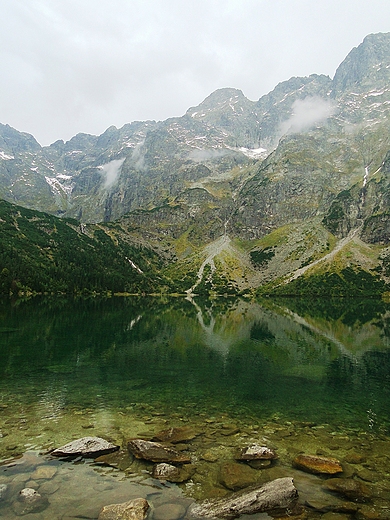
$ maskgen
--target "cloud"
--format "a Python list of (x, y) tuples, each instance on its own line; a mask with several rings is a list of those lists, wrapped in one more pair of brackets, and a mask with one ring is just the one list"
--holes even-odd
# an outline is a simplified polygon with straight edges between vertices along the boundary
[(104, 185), (105, 188), (109, 188), (115, 183), (119, 176), (121, 171), (122, 166), (126, 158), (121, 159), (113, 160), (106, 164), (98, 167), (104, 171), (106, 177)]
[(289, 119), (281, 123), (280, 128), (281, 135), (303, 132), (310, 129), (314, 126), (322, 123), (334, 114), (336, 106), (333, 101), (316, 96), (309, 96), (303, 99), (299, 99), (294, 102), (292, 106), (292, 114)]
[(224, 149), (225, 150), (217, 149), (197, 149), (192, 151), (191, 151), (188, 157), (191, 160), (195, 162), (201, 162), (218, 159), (232, 152), (228, 150)]

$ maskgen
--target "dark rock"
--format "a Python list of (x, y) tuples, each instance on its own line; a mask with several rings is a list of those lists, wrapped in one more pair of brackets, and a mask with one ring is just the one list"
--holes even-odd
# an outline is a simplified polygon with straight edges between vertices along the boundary
[(190, 457), (180, 453), (174, 449), (155, 442), (142, 440), (143, 439), (134, 439), (128, 442), (128, 450), (137, 458), (147, 460), (154, 462), (181, 463), (190, 463), (191, 461)]
[(148, 502), (142, 498), (138, 498), (128, 502), (117, 504), (113, 504), (104, 506), (98, 516), (98, 520), (145, 520), (149, 506)]
[(153, 437), (152, 441), (169, 442), (174, 444), (178, 443), (192, 441), (198, 435), (193, 428), (188, 426), (182, 427), (175, 427), (164, 430), (158, 433)]
[(48, 499), (40, 494), (35, 490), (31, 488), (24, 488), (19, 492), (18, 500), (14, 502), (13, 507), (14, 511), (16, 515), (20, 516), (28, 514), (41, 512), (47, 508), (49, 504)]
[(191, 478), (195, 472), (195, 466), (191, 464), (187, 464), (182, 467), (178, 467), (167, 463), (159, 463), (154, 466), (152, 475), (155, 478), (162, 480), (166, 480), (170, 482), (177, 483), (185, 482)]
[(113, 467), (123, 471), (130, 467), (134, 460), (134, 456), (127, 451), (123, 451), (121, 450), (114, 452), (108, 454), (100, 456), (95, 459), (95, 463), (102, 465)]
[(227, 497), (211, 500), (207, 500), (198, 504), (191, 504), (188, 510), (188, 514), (189, 518), (221, 518), (232, 519), (236, 518), (242, 514), (251, 514), (269, 511), (281, 510), (285, 511), (294, 507), (299, 494), (293, 484), (293, 480), (290, 476), (272, 481), (262, 486), (253, 488), (234, 493)]
[(340, 463), (337, 459), (327, 457), (308, 455), (298, 455), (293, 462), (293, 466), (304, 471), (315, 474), (335, 474), (343, 472), (343, 469)]
[(254, 460), (272, 460), (277, 458), (276, 452), (268, 447), (259, 445), (255, 443), (248, 446), (248, 447), (244, 448), (238, 452), (235, 456), (236, 460), (241, 460), (245, 461)]
[(222, 465), (220, 469), (219, 478), (219, 482), (224, 486), (232, 491), (236, 491), (255, 484), (258, 478), (259, 474), (257, 471), (244, 464), (242, 464), (231, 462), (229, 462)]
[(77, 457), (75, 456), (93, 457), (113, 452), (119, 450), (119, 446), (113, 444), (99, 437), (84, 437), (69, 443), (51, 452), (51, 455), (58, 456), (68, 456)]
[(365, 502), (370, 496), (370, 491), (368, 487), (363, 482), (356, 480), (352, 479), (338, 478), (333, 478), (326, 480), (323, 486), (325, 489), (339, 493), (345, 497), (351, 500), (361, 502)]

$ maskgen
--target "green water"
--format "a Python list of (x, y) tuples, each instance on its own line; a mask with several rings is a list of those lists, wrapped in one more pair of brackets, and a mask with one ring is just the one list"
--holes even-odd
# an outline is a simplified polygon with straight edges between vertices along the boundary
[[(126, 447), (126, 440), (135, 436), (149, 436), (169, 426), (192, 425), (203, 435), (191, 448), (199, 467), (199, 474), (177, 491), (194, 500), (226, 493), (218, 480), (216, 464), (201, 459), (203, 451), (214, 451), (221, 460), (229, 460), (233, 449), (243, 443), (260, 439), (273, 445), (280, 453), (277, 469), (290, 470), (292, 457), (299, 452), (321, 453), (342, 459), (356, 452), (363, 462), (353, 466), (356, 478), (371, 474), (371, 481), (376, 483), (374, 506), (384, 511), (389, 506), (390, 420), (390, 306), (378, 301), (268, 301), (261, 304), (240, 300), (190, 301), (181, 299), (114, 298), (107, 300), (68, 301), (56, 299), (36, 299), (11, 305), (5, 301), (0, 307), (0, 459), (4, 464), (27, 452), (38, 455), (75, 438), (97, 434)], [(133, 479), (149, 469), (146, 465), (131, 475)], [(8, 469), (0, 478), (0, 484), (10, 478)], [(10, 497), (0, 504), (9, 508), (12, 501)]]

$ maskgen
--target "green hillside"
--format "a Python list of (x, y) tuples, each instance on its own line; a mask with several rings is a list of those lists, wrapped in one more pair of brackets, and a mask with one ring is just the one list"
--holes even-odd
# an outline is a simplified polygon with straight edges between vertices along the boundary
[(80, 226), (78, 221), (71, 219), (62, 219), (40, 212), (13, 205), (0, 199), (0, 294), (39, 293), (123, 292), (136, 293), (150, 293), (163, 286), (165, 282), (157, 274), (162, 265), (162, 259), (150, 249), (139, 244), (132, 243), (122, 238), (111, 236), (111, 225)]

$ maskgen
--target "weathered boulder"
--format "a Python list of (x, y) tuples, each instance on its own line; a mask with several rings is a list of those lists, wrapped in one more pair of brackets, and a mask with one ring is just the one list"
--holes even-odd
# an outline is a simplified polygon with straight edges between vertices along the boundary
[(98, 520), (144, 520), (146, 516), (149, 506), (148, 502), (142, 498), (138, 498), (124, 503), (107, 505), (103, 507), (98, 516)]
[(338, 478), (333, 478), (326, 480), (323, 486), (325, 489), (336, 492), (351, 500), (361, 502), (365, 502), (370, 496), (370, 491), (367, 485), (360, 481), (352, 479)]
[(166, 463), (159, 463), (154, 466), (152, 474), (154, 478), (162, 480), (166, 480), (170, 482), (177, 483), (185, 482), (191, 478), (195, 472), (195, 466), (191, 464), (187, 464), (181, 467), (179, 467)]
[(272, 460), (277, 458), (276, 452), (268, 447), (264, 446), (254, 443), (244, 448), (237, 452), (235, 456), (236, 460), (246, 461), (257, 460)]
[(305, 455), (301, 454), (296, 457), (293, 462), (293, 466), (301, 470), (306, 471), (310, 473), (317, 474), (335, 474), (343, 472), (343, 469), (340, 462), (336, 459), (327, 457), (310, 455)]
[(233, 462), (227, 462), (222, 464), (220, 469), (219, 476), (219, 482), (225, 487), (233, 491), (236, 491), (255, 484), (259, 476), (259, 472), (255, 470), (244, 464), (237, 463)]
[(251, 514), (270, 511), (292, 509), (295, 505), (298, 497), (298, 493), (294, 485), (292, 477), (285, 477), (270, 482), (260, 487), (253, 488), (234, 493), (227, 497), (211, 500), (207, 500), (198, 504), (191, 504), (187, 513), (188, 517), (192, 519), (199, 518), (219, 518), (232, 519), (236, 518), (242, 514)]
[(175, 427), (164, 430), (159, 432), (154, 436), (152, 440), (155, 441), (165, 442), (169, 442), (174, 444), (184, 442), (188, 442), (194, 439), (198, 434), (194, 429), (188, 426), (182, 427)]
[(40, 494), (35, 490), (31, 488), (24, 488), (19, 492), (18, 500), (13, 503), (13, 509), (16, 515), (20, 516), (28, 514), (41, 512), (47, 508), (49, 504), (48, 499)]
[(186, 455), (180, 453), (172, 448), (159, 443), (140, 439), (133, 439), (128, 442), (128, 450), (137, 458), (147, 460), (154, 462), (181, 463), (190, 463), (191, 459)]
[(51, 452), (51, 455), (58, 456), (74, 456), (95, 457), (119, 450), (119, 446), (113, 444), (99, 437), (84, 437), (71, 442)]

